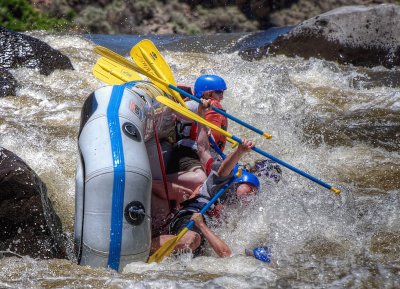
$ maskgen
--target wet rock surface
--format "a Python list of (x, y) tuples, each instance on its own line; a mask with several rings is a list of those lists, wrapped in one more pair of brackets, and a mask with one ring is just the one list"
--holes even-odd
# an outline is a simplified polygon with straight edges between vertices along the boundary
[(0, 97), (2, 97), (10, 95), (15, 95), (16, 93), (17, 82), (15, 78), (7, 70), (0, 68)]
[(6, 251), (20, 255), (27, 255), (34, 258), (66, 258), (68, 254), (64, 236), (60, 219), (54, 211), (50, 200), (48, 199), (46, 186), (32, 169), (20, 158), (10, 151), (0, 147), (0, 226), (2, 229), (0, 232), (0, 251)]
[(41, 74), (48, 75), (57, 69), (73, 69), (72, 64), (68, 57), (51, 47), (47, 44), (33, 37), (12, 31), (2, 27), (0, 27), (0, 67), (8, 69), (9, 68), (14, 68), (23, 67), (40, 69), (39, 70)]
[(47, 44), (33, 37), (12, 31), (0, 26), (0, 97), (15, 95), (18, 84), (17, 80), (8, 71), (8, 69), (23, 67), (38, 69), (41, 74), (48, 75), (57, 69), (74, 69), (69, 58), (51, 47)]
[(288, 33), (279, 37), (275, 41), (260, 48), (241, 52), (242, 57), (249, 60), (258, 59), (266, 55), (283, 54), (290, 57), (300, 56), (306, 58), (314, 57), (345, 64), (350, 64), (369, 67), (382, 66), (389, 68), (400, 65), (400, 6), (392, 3), (372, 6), (349, 6), (338, 8), (305, 21), (295, 27)]

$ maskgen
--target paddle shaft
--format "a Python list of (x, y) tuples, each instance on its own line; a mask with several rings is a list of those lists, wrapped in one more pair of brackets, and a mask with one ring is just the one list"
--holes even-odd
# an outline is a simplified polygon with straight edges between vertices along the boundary
[[(213, 106), (211, 106), (211, 109), (222, 115), (223, 115), (232, 120), (249, 129), (267, 138), (272, 138), (272, 135), (265, 133), (259, 129), (243, 121), (228, 113), (227, 113), (223, 110)], [(197, 97), (175, 86), (171, 84), (167, 85), (172, 89), (193, 100), (201, 104), (201, 100)]]
[(210, 136), (209, 134), (208, 138), (211, 145), (214, 150), (220, 155), (223, 160), (224, 158), (225, 160), (226, 156), (218, 146), (214, 140), (211, 134)]
[[(183, 108), (176, 103), (167, 98), (162, 96), (158, 96), (157, 99), (160, 102), (168, 106), (174, 110), (192, 119), (205, 125), (210, 128), (215, 130), (241, 144), (242, 140), (238, 137), (220, 128), (204, 119), (198, 115), (188, 110)], [(329, 189), (339, 195), (340, 190), (312, 176), (301, 170), (296, 168), (289, 164), (275, 157), (254, 146), (252, 150), (280, 164), (293, 171), (326, 188)]]

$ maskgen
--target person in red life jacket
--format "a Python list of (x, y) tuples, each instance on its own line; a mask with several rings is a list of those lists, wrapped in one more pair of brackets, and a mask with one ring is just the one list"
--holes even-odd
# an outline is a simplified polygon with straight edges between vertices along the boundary
[[(202, 99), (209, 99), (211, 105), (219, 109), (223, 110), (221, 103), (224, 96), (224, 92), (227, 88), (225, 80), (221, 77), (217, 75), (202, 75), (195, 80), (194, 90), (195, 96)], [(241, 178), (237, 178), (235, 181), (236, 190), (238, 195), (247, 196), (259, 188), (260, 183), (257, 177), (253, 174), (247, 171), (243, 170)], [(226, 158), (223, 153), (226, 142), (226, 136), (214, 130), (211, 130), (210, 146), (211, 145), (210, 151), (213, 159), (218, 159), (219, 157)], [(204, 118), (208, 121), (227, 131), (228, 125), (227, 117), (211, 109), (205, 110)], [(235, 173), (236, 174), (238, 166), (235, 166)]]
[[(170, 199), (180, 202), (186, 199), (189, 192), (193, 191), (197, 187), (204, 182), (208, 175), (211, 162), (202, 162), (198, 156), (197, 147), (197, 123), (180, 115), (177, 115), (176, 126), (176, 143), (171, 153), (171, 156), (166, 165), (166, 172), (168, 180), (168, 185), (171, 192)], [(220, 85), (211, 83), (207, 85), (207, 81), (210, 82), (208, 78), (204, 80), (201, 76), (195, 83), (196, 88), (204, 87), (221, 87)], [(191, 112), (198, 113), (199, 104), (196, 101), (185, 99), (186, 105)], [(160, 182), (153, 182), (153, 189), (158, 195), (162, 195), (164, 190), (164, 185)], [(220, 118), (218, 114), (212, 114), (208, 111), (205, 115), (210, 115), (212, 121), (216, 121), (216, 125), (221, 126), (220, 120), (225, 120), (226, 124), (226, 118)], [(179, 85), (179, 87), (187, 92), (192, 94), (192, 89), (188, 86)], [(224, 146), (226, 138), (222, 138), (217, 141)], [(203, 99), (211, 99), (212, 102), (217, 100), (207, 97)], [(205, 93), (213, 95), (209, 90)], [(226, 129), (226, 125), (222, 124), (223, 128)], [(215, 76), (223, 82), (222, 78)], [(216, 103), (217, 107), (220, 104)]]
[[(210, 164), (205, 163), (200, 160), (197, 155), (197, 123), (187, 119), (177, 116), (176, 133), (177, 142), (170, 161), (167, 165), (167, 172), (170, 176), (171, 181), (176, 181), (190, 189), (197, 186), (204, 181), (209, 172), (207, 168)], [(195, 92), (195, 96), (211, 101), (210, 105), (222, 109), (220, 102), (223, 98), (223, 91), (227, 89), (225, 81), (219, 75), (201, 75), (195, 82), (194, 88)], [(205, 112), (204, 118), (212, 123), (225, 130), (227, 129), (227, 119), (228, 118), (210, 109)], [(212, 131), (212, 135), (219, 148), (223, 151), (226, 141), (226, 137), (222, 134)], [(189, 100), (185, 103), (190, 111), (197, 113), (199, 105), (196, 101)], [(180, 88), (191, 93), (190, 87), (180, 85)], [(204, 174), (198, 169), (200, 164), (205, 168)], [(192, 172), (197, 172), (194, 177)], [(215, 153), (213, 156), (216, 157)]]
[[(233, 177), (235, 167), (240, 158), (247, 152), (251, 150), (255, 145), (252, 141), (244, 139), (237, 149), (225, 158), (222, 162), (219, 160), (212, 162), (211, 171), (204, 183), (194, 190), (190, 198), (182, 203), (179, 211), (170, 222), (168, 235), (153, 236), (151, 252), (154, 252), (166, 242), (172, 238), (188, 225), (190, 220), (194, 220), (195, 224), (179, 241), (175, 250), (178, 250), (190, 248), (196, 256), (199, 252), (202, 245), (206, 239), (219, 257), (225, 257), (231, 256), (232, 252), (228, 245), (214, 233), (207, 225), (202, 216), (198, 213), (216, 193), (220, 189)], [(204, 125), (199, 124), (198, 145), (199, 156), (203, 163), (212, 158), (209, 150), (208, 135), (208, 131)], [(232, 190), (228, 190), (221, 196), (221, 200), (236, 198), (238, 199), (249, 196), (238, 191), (236, 187)], [(210, 100), (203, 100), (203, 105), (199, 106), (199, 115), (204, 116), (204, 107), (209, 107)], [(207, 215), (211, 216), (220, 215), (209, 211)], [(253, 195), (257, 192), (252, 191)]]
[[(223, 78), (217, 75), (201, 75), (195, 82), (194, 88), (195, 96), (204, 99), (209, 99), (211, 105), (222, 110), (223, 110), (221, 103), (224, 96), (224, 91), (228, 88)], [(238, 193), (244, 195), (250, 195), (254, 190), (259, 189), (260, 183), (257, 177), (253, 174), (247, 171), (243, 171), (243, 177), (239, 178), (235, 181)], [(223, 152), (226, 144), (226, 136), (211, 129), (211, 137), (210, 142), (212, 142), (210, 151), (214, 159), (220, 157), (224, 158)], [(228, 128), (228, 122), (226, 117), (213, 110), (210, 109), (205, 111), (204, 117), (206, 120), (225, 130)], [(235, 174), (237, 171), (237, 165), (235, 168)]]
[[(194, 95), (199, 98), (210, 99), (211, 101), (211, 105), (219, 109), (223, 110), (221, 103), (222, 99), (223, 101), (224, 92), (227, 88), (226, 83), (223, 78), (217, 75), (202, 75), (196, 79), (194, 86)], [(210, 122), (223, 129), (223, 130), (227, 130), (228, 126), (228, 122), (226, 117), (218, 113), (213, 110), (208, 110), (205, 114), (205, 119)], [(226, 136), (213, 130), (211, 130), (212, 137), (217, 145), (221, 151), (224, 151), (226, 140)]]
[[(223, 110), (221, 103), (224, 92), (227, 88), (226, 84), (223, 78), (217, 75), (202, 75), (196, 79), (194, 86), (194, 95), (199, 98), (210, 99), (211, 101), (210, 105)], [(193, 144), (197, 138), (197, 123), (191, 120), (181, 119), (178, 118), (176, 129), (177, 142)], [(205, 112), (204, 118), (208, 121), (221, 128), (227, 131), (228, 123), (226, 117), (210, 109)], [(225, 150), (226, 136), (211, 129), (211, 134), (215, 142), (221, 151)], [(193, 112), (197, 113), (198, 107), (198, 102), (191, 100), (187, 101), (185, 99), (187, 107)], [(180, 88), (187, 92), (191, 93), (190, 87), (180, 85)], [(211, 150), (214, 158), (218, 155)]]
[[(170, 180), (177, 187), (182, 186), (181, 193), (186, 188), (192, 190), (202, 183), (206, 178), (210, 171), (209, 169), (211, 164), (210, 160), (202, 160), (198, 157), (197, 148), (197, 123), (187, 119), (177, 116), (176, 133), (177, 143), (171, 155), (171, 158), (167, 165), (167, 173)], [(219, 75), (203, 75), (198, 77), (194, 84), (195, 96), (211, 101), (210, 104), (218, 108), (222, 109), (220, 102), (223, 98), (223, 91), (227, 89), (225, 81)], [(210, 109), (205, 112), (204, 118), (221, 128), (227, 130), (227, 119), (228, 118)], [(226, 137), (219, 133), (212, 131), (212, 137), (222, 151), (225, 147)], [(185, 102), (189, 110), (197, 114), (199, 105), (196, 101), (190, 100)], [(191, 91), (190, 87), (183, 87), (181, 84), (181, 88), (190, 93)], [(217, 158), (217, 155), (212, 148), (211, 151), (213, 158)]]

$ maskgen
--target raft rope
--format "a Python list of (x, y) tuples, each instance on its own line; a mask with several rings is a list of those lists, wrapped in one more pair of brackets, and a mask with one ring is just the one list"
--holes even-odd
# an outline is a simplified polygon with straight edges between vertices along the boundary
[(153, 121), (153, 128), (156, 142), (158, 155), (161, 169), (164, 186), (165, 191), (166, 193), (167, 199), (169, 206), (170, 213), (172, 212), (172, 208), (169, 196), (169, 194), (167, 182), (166, 169), (165, 170), (164, 160), (159, 139), (157, 131), (157, 123), (154, 118)]
[(123, 84), (118, 86), (113, 86), (112, 92), (107, 110), (107, 116), (110, 138), (114, 171), (113, 189), (112, 196), (111, 226), (110, 229), (110, 243), (108, 261), (108, 267), (117, 271), (118, 271), (120, 263), (120, 258), (122, 242), (123, 209), (124, 201), (125, 177), (125, 169), (123, 145), (119, 120), (118, 113), (125, 87)]

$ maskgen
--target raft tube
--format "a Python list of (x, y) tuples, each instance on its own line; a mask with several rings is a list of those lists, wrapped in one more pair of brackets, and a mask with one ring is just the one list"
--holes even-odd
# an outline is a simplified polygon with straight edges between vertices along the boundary
[[(148, 82), (135, 82), (122, 85), (101, 87), (91, 94), (86, 100), (82, 109), (81, 122), (78, 143), (80, 154), (77, 167), (76, 176), (75, 221), (74, 230), (77, 259), (79, 264), (113, 269), (119, 271), (127, 264), (136, 261), (147, 261), (151, 244), (151, 193), (152, 175), (160, 175), (159, 163), (154, 140), (154, 120), (158, 118), (158, 123), (163, 123), (164, 112), (154, 113), (159, 105), (154, 98), (163, 92)], [(152, 160), (150, 164), (149, 154)]]

